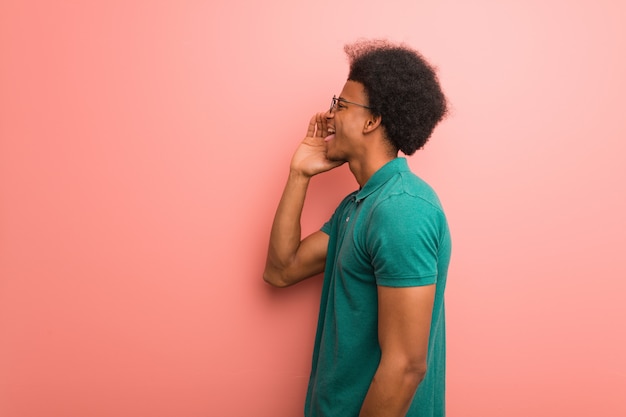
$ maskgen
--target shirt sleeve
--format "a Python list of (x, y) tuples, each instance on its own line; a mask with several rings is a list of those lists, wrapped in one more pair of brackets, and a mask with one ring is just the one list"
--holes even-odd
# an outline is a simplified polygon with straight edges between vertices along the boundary
[(326, 234), (329, 235), (331, 234), (332, 226), (333, 216), (326, 222), (324, 224), (321, 228), (320, 230)]
[(377, 285), (396, 287), (420, 286), (433, 284), (437, 282), (439, 244), (441, 240), (445, 218), (441, 209), (418, 197), (405, 194), (391, 196), (377, 205), (372, 211), (367, 232), (367, 249), (370, 255)]

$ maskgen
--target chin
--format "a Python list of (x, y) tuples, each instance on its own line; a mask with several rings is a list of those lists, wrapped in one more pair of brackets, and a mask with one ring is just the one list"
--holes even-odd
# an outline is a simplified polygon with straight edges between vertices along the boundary
[(336, 162), (346, 162), (346, 159), (342, 157), (340, 157), (336, 155), (328, 154), (327, 152), (326, 157), (329, 161)]

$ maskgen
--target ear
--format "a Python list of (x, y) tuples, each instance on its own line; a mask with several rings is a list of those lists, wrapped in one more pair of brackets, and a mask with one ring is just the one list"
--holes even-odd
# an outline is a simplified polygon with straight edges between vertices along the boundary
[(372, 132), (378, 128), (381, 124), (381, 119), (382, 121), (380, 114), (379, 116), (369, 115), (371, 116), (366, 119), (363, 129), (363, 134), (367, 134)]

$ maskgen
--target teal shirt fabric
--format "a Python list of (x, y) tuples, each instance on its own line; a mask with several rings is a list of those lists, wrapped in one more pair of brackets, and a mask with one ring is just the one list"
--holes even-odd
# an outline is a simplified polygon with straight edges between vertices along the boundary
[(361, 189), (350, 194), (340, 204), (331, 218), (321, 230), (330, 236), (310, 378), (305, 407), (305, 417), (357, 417), (381, 356), (377, 328), (377, 286), (404, 287), (437, 284), (429, 341), (426, 376), (418, 388), (407, 416), (440, 417), (445, 416), (445, 338), (444, 293), (450, 256), (451, 244), (447, 221), (438, 197), (430, 186), (410, 171), (406, 159), (396, 158), (379, 169)]

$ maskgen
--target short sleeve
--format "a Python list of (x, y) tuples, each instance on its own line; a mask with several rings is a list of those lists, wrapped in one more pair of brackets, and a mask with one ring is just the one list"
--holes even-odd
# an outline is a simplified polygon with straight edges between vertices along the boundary
[(331, 234), (332, 227), (334, 216), (334, 214), (328, 221), (324, 223), (320, 230), (326, 234), (329, 235)]
[(445, 218), (440, 208), (421, 198), (406, 194), (392, 195), (377, 205), (372, 211), (367, 231), (367, 249), (370, 255), (377, 285), (396, 287), (420, 286), (433, 284), (437, 282), (439, 244), (443, 230), (443, 222)]

